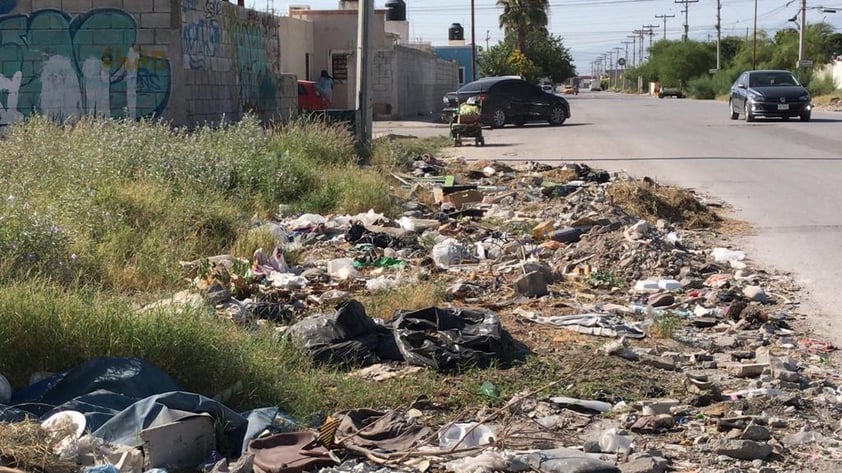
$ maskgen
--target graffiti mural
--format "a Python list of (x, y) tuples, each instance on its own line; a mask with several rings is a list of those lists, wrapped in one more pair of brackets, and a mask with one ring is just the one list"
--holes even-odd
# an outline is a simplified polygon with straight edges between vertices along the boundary
[(235, 50), (235, 60), (238, 73), (240, 88), (240, 98), (243, 110), (260, 113), (276, 109), (276, 82), (275, 77), (267, 63), (267, 52), (264, 46), (263, 35), (258, 23), (243, 22), (234, 26), (232, 33)]
[(183, 22), (182, 31), (182, 39), (183, 61), (186, 68), (196, 70), (210, 70), (210, 60), (218, 55), (222, 40), (222, 30), (220, 24), (221, 0), (203, 0), (201, 6), (199, 0), (182, 0), (182, 9)]
[(171, 84), (170, 64), (164, 53), (143, 51), (136, 43), (137, 26), (132, 16), (115, 9), (96, 9), (73, 18), (61, 11), (49, 9), (25, 14), (0, 16), (0, 126), (18, 121), (33, 113), (41, 113), (57, 120), (64, 120), (88, 114), (109, 117), (129, 117), (154, 116), (162, 113), (169, 99)]

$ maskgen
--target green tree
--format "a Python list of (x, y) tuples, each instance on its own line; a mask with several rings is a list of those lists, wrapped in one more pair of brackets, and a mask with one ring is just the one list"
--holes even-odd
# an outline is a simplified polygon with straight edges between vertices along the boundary
[(554, 82), (558, 83), (576, 75), (572, 57), (568, 49), (564, 47), (562, 38), (543, 31), (537, 30), (527, 33), (524, 56), (535, 66), (534, 74), (523, 74), (514, 68), (509, 59), (513, 51), (519, 51), (516, 47), (517, 38), (513, 36), (509, 36), (501, 42), (489, 48), (478, 60), (479, 69), (482, 76), (523, 75), (529, 80), (533, 81), (539, 77), (548, 77)]
[(526, 46), (528, 33), (533, 30), (537, 30), (546, 31), (548, 20), (549, 4), (548, 0), (497, 0), (497, 6), (503, 8), (503, 11), (499, 18), (499, 26), (505, 32), (506, 36), (515, 36), (517, 49), (522, 53), (526, 54)]

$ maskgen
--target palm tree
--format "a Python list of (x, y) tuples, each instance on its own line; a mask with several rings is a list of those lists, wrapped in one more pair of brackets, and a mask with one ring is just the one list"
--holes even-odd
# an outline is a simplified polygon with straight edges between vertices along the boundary
[(499, 18), (499, 26), (508, 35), (514, 33), (516, 36), (518, 50), (523, 53), (526, 46), (526, 38), (528, 30), (537, 28), (545, 31), (548, 24), (549, 0), (497, 0), (497, 6), (503, 8), (503, 12)]

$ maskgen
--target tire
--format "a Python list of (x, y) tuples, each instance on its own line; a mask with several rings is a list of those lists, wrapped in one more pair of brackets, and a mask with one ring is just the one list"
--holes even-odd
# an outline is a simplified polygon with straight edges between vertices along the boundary
[(811, 112), (807, 112), (800, 115), (800, 120), (803, 122), (809, 122), (811, 119)]
[(498, 107), (492, 113), (492, 117), (491, 128), (500, 128), (504, 127), (507, 120), (506, 114), (503, 109)]
[(659, 99), (663, 99), (664, 98), (664, 94), (663, 93), (659, 93), (658, 97)]
[(733, 101), (729, 101), (729, 115), (731, 120), (737, 120), (739, 117), (739, 112), (735, 110), (733, 105)]
[(561, 104), (557, 104), (552, 107), (548, 121), (550, 125), (555, 126), (560, 126), (565, 122), (566, 118), (566, 112)]
[(753, 122), (755, 121), (755, 117), (751, 114), (749, 110), (749, 106), (748, 101), (745, 106), (745, 121), (748, 122)]

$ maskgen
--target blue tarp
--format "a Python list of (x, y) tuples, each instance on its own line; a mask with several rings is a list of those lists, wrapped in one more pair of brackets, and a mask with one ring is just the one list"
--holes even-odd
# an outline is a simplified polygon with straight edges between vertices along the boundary
[(68, 410), (79, 411), (85, 415), (87, 422), (86, 430), (96, 436), (114, 444), (139, 446), (141, 430), (175, 421), (191, 415), (203, 413), (210, 414), (221, 427), (217, 440), (218, 445), (241, 446), (241, 452), (245, 451), (249, 440), (266, 429), (280, 424), (287, 427), (295, 422), (281, 413), (277, 407), (272, 407), (239, 413), (214, 400), (198, 394), (183, 391), (180, 386), (162, 371), (137, 358), (97, 358), (84, 363), (70, 370), (53, 376), (14, 393), (9, 407), (0, 404), (0, 422), (17, 422), (28, 416), (43, 419), (57, 412)]

